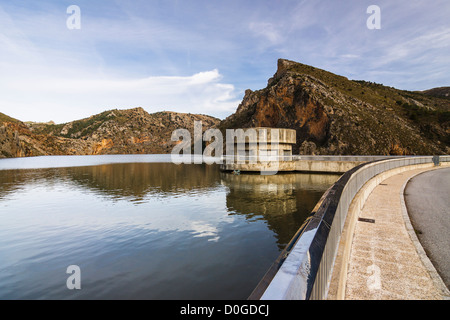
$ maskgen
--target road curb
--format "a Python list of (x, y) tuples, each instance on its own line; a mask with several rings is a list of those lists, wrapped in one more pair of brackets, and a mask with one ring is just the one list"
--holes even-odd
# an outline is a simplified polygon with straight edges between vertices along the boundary
[(442, 279), (432, 263), (428, 257), (415, 232), (408, 214), (404, 197), (404, 193), (406, 186), (410, 180), (419, 175), (433, 170), (437, 170), (443, 167), (438, 167), (415, 174), (405, 181), (399, 193), (401, 206), (402, 214), (406, 229), (415, 248), (424, 266), (430, 275), (436, 288), (439, 290), (442, 296), (443, 300), (450, 300), (450, 292), (444, 283)]

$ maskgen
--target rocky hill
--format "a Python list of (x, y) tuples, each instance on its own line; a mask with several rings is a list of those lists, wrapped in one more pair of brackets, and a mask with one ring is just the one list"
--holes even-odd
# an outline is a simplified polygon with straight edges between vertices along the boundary
[(435, 88), (423, 91), (421, 92), (424, 93), (424, 94), (436, 97), (442, 97), (450, 99), (450, 87), (438, 87), (440, 88)]
[(220, 125), (221, 130), (232, 128), (267, 127), (291, 128), (297, 130), (297, 144), (293, 152), (303, 154), (358, 155), (397, 155), (446, 154), (450, 153), (450, 100), (418, 92), (404, 91), (374, 83), (363, 81), (353, 81), (341, 76), (303, 64), (287, 60), (279, 59), (277, 73), (269, 80), (266, 88), (256, 91), (247, 90), (244, 98), (234, 114), (225, 119)]
[(170, 153), (175, 143), (171, 141), (171, 134), (176, 129), (185, 128), (192, 132), (195, 119), (203, 122), (203, 130), (219, 125), (220, 119), (204, 115), (169, 112), (161, 112), (150, 114), (141, 108), (125, 110), (109, 110), (88, 118), (62, 124), (46, 123), (24, 123), (0, 113), (0, 157), (16, 157), (46, 155), (79, 155), (102, 154), (161, 154)]

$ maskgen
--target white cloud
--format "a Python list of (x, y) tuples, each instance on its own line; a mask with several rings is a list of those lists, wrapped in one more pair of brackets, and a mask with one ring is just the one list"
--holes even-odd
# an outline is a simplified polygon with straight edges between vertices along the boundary
[(270, 2), (256, 6), (250, 1), (231, 1), (207, 7), (201, 1), (193, 3), (169, 2), (131, 4), (122, 1), (82, 4), (82, 26), (78, 33), (65, 28), (66, 13), (64, 5), (55, 2), (43, 1), (37, 6), (19, 6), (13, 2), (0, 4), (0, 111), (23, 120), (47, 121), (51, 119), (58, 122), (73, 120), (112, 108), (144, 107), (149, 112), (165, 110), (210, 114), (222, 118), (235, 111), (245, 88), (260, 89), (274, 72), (277, 58), (287, 58), (354, 78), (379, 82), (407, 89), (415, 89), (447, 85), (449, 77), (444, 71), (449, 64), (449, 29), (447, 13), (449, 5), (447, 0), (436, 0), (436, 6), (430, 6), (428, 1), (418, 0), (414, 2), (379, 0), (382, 11), (382, 30), (367, 30), (366, 24), (368, 3), (355, 0), (342, 2), (305, 0), (294, 2)]
[[(84, 10), (81, 29), (76, 33), (65, 28), (65, 10), (51, 6), (47, 9), (34, 12), (24, 8), (7, 11), (0, 5), (0, 111), (21, 120), (65, 122), (89, 116), (108, 109), (142, 107), (149, 112), (168, 110), (180, 112), (201, 113), (224, 118), (235, 111), (240, 101), (235, 85), (225, 82), (223, 76), (212, 63), (182, 70), (176, 60), (170, 58), (170, 54), (193, 48), (192, 55), (205, 50), (211, 54), (232, 47), (232, 43), (219, 37), (211, 39), (190, 29), (168, 24), (161, 20), (150, 19), (119, 13), (118, 20), (105, 16), (93, 18)], [(137, 59), (132, 58), (136, 51)]]
[[(113, 108), (124, 108), (142, 107), (149, 112), (154, 112), (166, 110), (181, 112), (201, 113), (223, 118), (234, 112), (240, 102), (234, 86), (223, 82), (223, 77), (217, 69), (192, 73), (184, 76), (138, 75), (129, 76), (126, 66), (121, 68), (103, 67), (103, 57), (96, 53), (94, 43), (98, 41), (96, 33), (88, 33), (87, 38), (82, 41), (77, 41), (70, 47), (64, 41), (66, 30), (55, 30), (50, 21), (42, 34), (46, 37), (52, 35), (61, 41), (61, 46), (48, 45), (46, 41), (36, 40), (32, 26), (19, 23), (0, 8), (0, 96), (0, 111), (23, 121), (47, 121), (52, 120), (58, 123), (80, 119)], [(180, 74), (179, 70), (174, 70), (173, 74)]]
[(264, 38), (268, 43), (270, 45), (275, 45), (281, 43), (283, 40), (282, 34), (279, 29), (279, 28), (280, 27), (275, 24), (267, 22), (253, 22), (249, 23), (249, 30), (254, 33), (254, 35)]
[(356, 59), (360, 58), (360, 56), (356, 54), (343, 54), (339, 57), (347, 59)]
[[(420, 35), (409, 37), (397, 43), (395, 42), (395, 38), (387, 38), (385, 42), (380, 42), (378, 46), (378, 50), (383, 53), (382, 58), (378, 59), (373, 65), (374, 68), (381, 68), (386, 65), (393, 63), (402, 63), (406, 62), (413, 63), (417, 62), (423, 65), (434, 60), (436, 53), (442, 50), (447, 50), (449, 53), (450, 45), (450, 28), (439, 29), (435, 30), (430, 30)], [(447, 55), (447, 62), (450, 62), (450, 60)], [(386, 43), (386, 45), (381, 45)]]
[(64, 122), (81, 118), (113, 108), (121, 108), (142, 107), (149, 112), (167, 110), (180, 112), (201, 113), (220, 117), (233, 112), (236, 108), (239, 102), (233, 85), (220, 82), (221, 76), (217, 69), (183, 77), (177, 76), (153, 76), (140, 79), (109, 78), (86, 74), (82, 76), (71, 77), (70, 73), (51, 75), (41, 75), (36, 72), (26, 75), (12, 77), (9, 81), (0, 81), (0, 104), (2, 110), (11, 110), (10, 115), (23, 120)]

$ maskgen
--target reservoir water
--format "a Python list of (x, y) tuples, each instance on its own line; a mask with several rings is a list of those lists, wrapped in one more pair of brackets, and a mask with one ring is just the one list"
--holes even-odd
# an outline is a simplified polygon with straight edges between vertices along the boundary
[[(339, 175), (307, 174), (294, 173), (265, 176), (254, 174), (235, 175), (221, 172), (217, 165), (172, 164), (168, 155), (70, 156), (0, 159), (0, 299), (246, 299), (317, 203), (324, 191), (338, 179)], [(81, 289), (69, 290), (65, 282), (72, 275), (65, 272), (70, 265), (79, 265)]]

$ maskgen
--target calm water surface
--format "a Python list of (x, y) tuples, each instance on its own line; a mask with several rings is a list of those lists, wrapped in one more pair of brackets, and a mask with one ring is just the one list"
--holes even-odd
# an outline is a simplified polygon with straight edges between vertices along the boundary
[[(0, 299), (246, 299), (275, 259), (309, 214), (325, 190), (338, 179), (338, 175), (281, 174), (275, 176), (235, 175), (220, 172), (216, 165), (179, 165), (158, 162), (171, 160), (166, 156), (141, 156), (42, 157), (36, 158), (0, 160)], [(81, 270), (81, 290), (68, 290), (66, 286), (67, 275), (66, 270), (69, 265), (78, 265)]]

